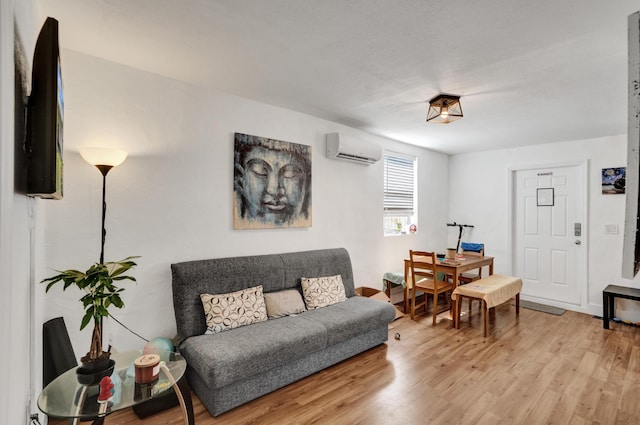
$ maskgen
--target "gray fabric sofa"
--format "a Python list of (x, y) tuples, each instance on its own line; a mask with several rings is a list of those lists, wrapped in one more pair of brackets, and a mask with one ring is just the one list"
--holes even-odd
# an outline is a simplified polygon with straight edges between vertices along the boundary
[[(352, 266), (348, 252), (343, 248), (257, 256), (237, 257), (184, 262), (171, 265), (174, 306), (180, 350), (188, 365), (186, 374), (188, 382), (211, 414), (215, 416), (385, 342), (388, 337), (388, 324), (395, 319), (395, 310), (392, 304), (355, 295)], [(200, 293), (223, 294), (262, 284), (265, 293), (293, 288), (300, 290), (300, 277), (321, 277), (341, 274), (347, 301), (298, 314), (256, 323), (215, 334), (205, 335), (206, 325)]]

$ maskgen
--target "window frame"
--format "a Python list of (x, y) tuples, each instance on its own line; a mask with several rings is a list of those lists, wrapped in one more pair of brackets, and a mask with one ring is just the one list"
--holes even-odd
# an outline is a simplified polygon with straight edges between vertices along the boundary
[[(383, 151), (383, 232), (385, 236), (397, 235), (410, 233), (410, 225), (417, 225), (418, 207), (418, 183), (417, 176), (418, 160), (417, 156), (390, 151)], [(395, 172), (392, 180), (389, 179), (389, 174), (393, 169)], [(410, 201), (406, 195), (410, 195)]]

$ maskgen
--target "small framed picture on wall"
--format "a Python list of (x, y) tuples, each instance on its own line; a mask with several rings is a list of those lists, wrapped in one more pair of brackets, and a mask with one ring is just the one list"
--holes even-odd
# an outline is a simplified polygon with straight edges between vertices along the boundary
[(602, 194), (625, 194), (626, 178), (626, 167), (619, 167), (615, 168), (602, 168)]
[(537, 206), (554, 206), (554, 188), (537, 188)]

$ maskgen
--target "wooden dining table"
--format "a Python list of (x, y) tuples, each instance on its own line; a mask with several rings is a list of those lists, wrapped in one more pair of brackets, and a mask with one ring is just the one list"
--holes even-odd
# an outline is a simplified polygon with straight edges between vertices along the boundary
[[(494, 257), (486, 256), (469, 256), (462, 258), (458, 257), (457, 259), (451, 262), (439, 258), (436, 266), (437, 272), (452, 276), (452, 282), (455, 289), (459, 284), (459, 275), (468, 271), (488, 266), (489, 268), (489, 275), (493, 275), (494, 271)], [(404, 262), (404, 279), (406, 283), (404, 290), (404, 295), (405, 313), (408, 309), (408, 303), (409, 295), (408, 290), (412, 287), (410, 259), (405, 257)], [(430, 258), (426, 256), (425, 261), (430, 262)]]
[[(459, 275), (465, 272), (487, 266), (489, 267), (489, 275), (493, 275), (494, 263), (494, 257), (486, 256), (468, 256), (463, 258), (459, 258), (453, 262), (449, 262), (439, 259), (436, 266), (438, 271), (452, 276), (453, 287), (457, 287), (459, 284), (458, 280)], [(411, 272), (410, 263), (410, 259), (406, 258), (404, 261), (404, 278), (406, 283), (409, 287), (409, 279)], [(425, 261), (430, 262), (428, 256)]]

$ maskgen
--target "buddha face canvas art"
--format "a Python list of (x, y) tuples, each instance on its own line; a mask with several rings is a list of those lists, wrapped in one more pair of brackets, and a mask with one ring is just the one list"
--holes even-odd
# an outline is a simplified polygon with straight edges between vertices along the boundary
[(311, 195), (311, 147), (304, 145), (238, 133), (234, 137), (234, 229), (245, 229), (310, 227), (312, 222)]

